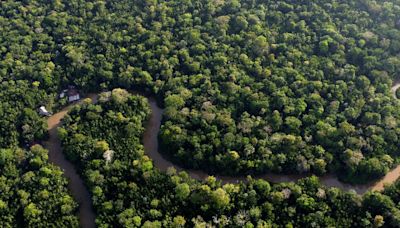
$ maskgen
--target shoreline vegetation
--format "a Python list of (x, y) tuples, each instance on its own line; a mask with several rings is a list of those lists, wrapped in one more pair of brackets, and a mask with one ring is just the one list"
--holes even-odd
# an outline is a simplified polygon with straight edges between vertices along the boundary
[[(167, 158), (165, 153), (160, 152), (158, 137), (164, 110), (160, 108), (154, 96), (148, 95), (138, 91), (130, 91), (131, 94), (145, 96), (148, 100), (152, 111), (143, 135), (143, 141), (145, 153), (152, 159), (156, 167), (162, 171), (166, 171), (172, 167), (179, 171), (183, 171), (188, 172), (191, 177), (198, 180), (204, 180), (209, 176), (214, 176), (201, 170), (194, 170), (180, 167), (179, 164), (174, 164)], [(384, 184), (390, 184), (396, 181), (400, 176), (400, 164), (389, 171), (386, 175), (379, 179), (370, 181), (366, 184), (355, 184), (340, 182), (336, 176), (332, 174), (324, 175), (319, 177), (322, 183), (329, 187), (337, 187), (346, 190), (354, 189), (357, 193), (362, 194), (369, 190), (382, 191)], [(300, 179), (310, 176), (314, 174), (293, 174), (295, 175), (285, 174), (268, 173), (261, 175), (254, 175), (253, 178), (260, 179), (264, 179), (273, 183), (297, 181)], [(70, 105), (48, 119), (49, 129), (56, 126), (54, 122), (60, 123), (59, 122), (73, 106), (78, 105), (89, 97), (94, 104), (97, 102), (98, 94), (91, 93), (79, 103)], [(246, 181), (247, 176), (226, 176), (217, 174), (215, 177), (225, 183), (237, 183), (241, 181)], [(400, 81), (395, 83), (391, 90), (394, 93), (400, 86)]]
[[(0, 227), (77, 227), (79, 218), (83, 227), (233, 227), (257, 228), (294, 227), (400, 227), (400, 181), (395, 181), (400, 173), (400, 99), (400, 0), (169, 0), (79, 0), (27, 1), (3, 0), (0, 4)], [(86, 99), (77, 106), (68, 106), (47, 122), (45, 117), (79, 97), (78, 90), (85, 92), (111, 91), (99, 95), (91, 94), (93, 103)], [(147, 97), (132, 95), (128, 90), (146, 91)], [(38, 145), (48, 139), (45, 146), (51, 149), (49, 153)], [(384, 182), (393, 183), (384, 189)], [(75, 187), (68, 192), (67, 184)]]
[[(226, 202), (212, 201), (210, 205), (220, 205), (220, 209), (214, 208), (219, 213), (230, 209), (225, 207), (230, 203), (237, 203), (232, 194), (228, 188), (246, 188), (253, 185), (268, 186), (273, 189), (282, 191), (283, 197), (292, 197), (293, 191), (301, 186), (305, 189), (316, 188), (314, 193), (309, 192), (309, 198), (335, 190), (324, 185), (323, 178), (320, 186), (318, 179), (314, 177), (304, 178), (295, 183), (286, 182), (291, 179), (280, 178), (285, 182), (273, 184), (261, 179), (249, 179), (242, 183), (238, 183), (231, 178), (225, 182), (219, 183), (218, 177), (206, 177), (197, 171), (182, 173), (180, 168), (175, 166), (175, 170), (168, 169), (171, 163), (165, 160), (160, 163), (162, 155), (156, 152), (157, 144), (151, 141), (158, 139), (153, 129), (149, 135), (149, 128), (159, 129), (162, 111), (157, 105), (156, 100), (151, 97), (145, 98), (141, 96), (132, 95), (125, 90), (117, 89), (99, 96), (91, 95), (92, 99), (101, 103), (92, 104), (91, 100), (85, 99), (79, 105), (72, 107), (71, 112), (65, 116), (64, 125), (59, 130), (59, 134), (63, 141), (65, 153), (76, 165), (85, 180), (94, 201), (94, 207), (97, 216), (96, 221), (97, 225), (104, 224), (123, 224), (122, 216), (129, 212), (134, 219), (133, 223), (158, 227), (157, 217), (144, 213), (140, 207), (135, 207), (137, 211), (121, 211), (119, 215), (115, 214), (119, 209), (115, 212), (103, 208), (115, 205), (116, 199), (123, 196), (116, 193), (126, 191), (115, 187), (122, 185), (113, 182), (111, 176), (121, 172), (128, 179), (137, 183), (138, 187), (135, 194), (143, 194), (151, 189), (160, 197), (164, 199), (170, 194), (184, 194), (186, 198), (197, 197), (195, 189), (201, 186), (215, 186), (209, 194), (223, 194), (219, 197), (225, 197)], [(388, 191), (395, 195), (394, 191), (396, 184), (381, 193), (367, 192), (362, 198), (366, 205), (370, 201), (386, 199), (384, 193)], [(102, 152), (111, 149), (115, 150), (114, 157), (110, 163), (104, 163)], [(127, 135), (127, 126), (131, 126), (130, 121), (138, 121), (136, 115), (140, 116), (141, 121), (135, 123), (142, 125), (142, 128), (134, 127), (135, 131)], [(175, 188), (173, 193), (169, 192), (171, 187), (168, 182), (176, 178), (180, 179)], [(161, 182), (155, 185), (148, 181), (154, 178), (162, 178), (166, 185), (158, 186)], [(134, 165), (134, 172), (123, 169), (117, 172), (116, 167), (124, 167), (130, 163)], [(349, 192), (339, 190), (341, 197), (361, 197)], [(129, 194), (118, 200), (125, 203), (138, 201), (131, 199)], [(201, 212), (196, 209), (195, 213), (201, 213), (200, 219), (204, 222), (208, 221), (207, 213)], [(189, 202), (182, 198), (183, 204), (174, 205), (179, 212), (182, 206), (187, 207)], [(391, 225), (399, 222), (394, 217), (384, 217)], [(358, 224), (352, 216), (344, 224)], [(202, 222), (192, 218), (187, 224), (197, 224)], [(159, 206), (150, 213), (163, 213)], [(381, 211), (377, 211), (374, 219), (380, 219)], [(178, 212), (189, 217), (194, 215), (190, 213)], [(159, 188), (164, 188), (164, 192), (157, 192)], [(271, 197), (276, 193), (269, 193), (267, 198)], [(151, 202), (142, 202), (144, 207)], [(160, 203), (153, 200), (151, 205)], [(292, 224), (305, 224), (299, 221)], [(353, 217), (358, 213), (351, 211)], [(281, 224), (282, 220), (278, 220), (274, 222)], [(157, 153), (156, 157), (149, 150)], [(144, 146), (139, 146), (140, 142), (143, 142)], [(197, 179), (202, 181), (195, 181), (191, 178)], [(273, 207), (278, 206), (271, 202)], [(93, 128), (98, 125), (100, 129)], [(366, 210), (364, 206), (359, 209)], [(56, 152), (50, 150), (50, 154)], [(108, 121), (118, 121), (113, 123)], [(114, 136), (117, 140), (113, 141)], [(156, 170), (160, 169), (162, 173)], [(180, 191), (189, 191), (185, 193)]]
[[(47, 120), (49, 128), (50, 138), (45, 143), (45, 148), (49, 150), (49, 160), (63, 169), (66, 177), (70, 178), (69, 188), (80, 205), (79, 215), (83, 227), (94, 227), (94, 221), (95, 215), (92, 206), (92, 201), (88, 192), (84, 189), (83, 182), (77, 174), (75, 168), (71, 167), (71, 163), (66, 158), (61, 146), (61, 141), (59, 140), (56, 132), (62, 120), (68, 113), (73, 108), (88, 102), (96, 104), (98, 100), (98, 94), (90, 94), (79, 102), (70, 105), (64, 108), (59, 112), (56, 113)], [(163, 172), (171, 172), (170, 168), (174, 168), (175, 172), (185, 171), (190, 177), (199, 181), (207, 181), (210, 177), (210, 175), (200, 170), (194, 170), (182, 168), (168, 160), (165, 157), (159, 150), (158, 136), (162, 119), (163, 109), (158, 106), (157, 101), (153, 96), (145, 95), (139, 92), (131, 91), (132, 94), (143, 96), (147, 98), (151, 111), (150, 116), (146, 122), (142, 140), (144, 148), (144, 153), (149, 157), (156, 168)], [(353, 190), (359, 194), (363, 194), (370, 190), (375, 191), (383, 191), (385, 185), (393, 184), (400, 177), (400, 164), (383, 177), (376, 181), (365, 184), (354, 185), (341, 182), (333, 175), (327, 175), (318, 177), (321, 183), (327, 187), (336, 187), (346, 191)], [(274, 184), (286, 182), (296, 182), (303, 178), (310, 177), (309, 175), (264, 174), (266, 175), (256, 175), (250, 179), (262, 179)], [(248, 177), (239, 177), (215, 175), (216, 180), (220, 181), (224, 184), (236, 184), (249, 181)], [(393, 86), (393, 88), (400, 87), (400, 83)]]

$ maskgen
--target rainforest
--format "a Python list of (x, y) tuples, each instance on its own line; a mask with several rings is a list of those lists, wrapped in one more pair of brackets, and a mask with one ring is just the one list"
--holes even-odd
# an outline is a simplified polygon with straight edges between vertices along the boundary
[(295, 0), (133, 0), (69, 0), (5, 0), (0, 2), (0, 227), (342, 227), (400, 227), (400, 218), (400, 153), (400, 11), (400, 0)]

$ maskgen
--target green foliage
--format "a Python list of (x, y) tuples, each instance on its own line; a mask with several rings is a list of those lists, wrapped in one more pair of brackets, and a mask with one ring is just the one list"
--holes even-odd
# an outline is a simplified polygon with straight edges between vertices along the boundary
[[(166, 106), (161, 136), (164, 151), (177, 162), (191, 168), (200, 168), (209, 172), (233, 174), (276, 172), (307, 172), (322, 174), (330, 171), (338, 173), (347, 181), (363, 181), (381, 176), (386, 170), (367, 168), (377, 158), (380, 166), (386, 166), (379, 160), (382, 155), (397, 156), (398, 122), (400, 115), (389, 89), (400, 74), (400, 52), (399, 3), (395, 1), (378, 3), (364, 0), (331, 2), (319, 0), (313, 2), (288, 0), (284, 1), (229, 0), (171, 1), (160, 0), (130, 3), (126, 1), (88, 2), (73, 1), (48, 4), (41, 1), (4, 1), (0, 10), (0, 25), (2, 32), (0, 43), (0, 80), (12, 87), (18, 87), (17, 91), (2, 88), (4, 102), (15, 93), (22, 94), (28, 104), (19, 104), (15, 114), (0, 111), (2, 136), (0, 140), (2, 147), (30, 142), (34, 139), (43, 137), (45, 127), (33, 111), (45, 99), (44, 92), (53, 93), (68, 84), (92, 91), (114, 87), (133, 88), (157, 94)], [(300, 148), (273, 147), (275, 134), (294, 135)], [(361, 152), (364, 161), (350, 168), (343, 153), (349, 149)], [(346, 134), (341, 128), (343, 121), (356, 130)], [(122, 102), (126, 94), (114, 94), (115, 102)], [(240, 158), (232, 161), (230, 151), (236, 151)], [(233, 134), (237, 139), (225, 143), (225, 138)], [(22, 86), (10, 85), (20, 80), (27, 85)], [(9, 105), (0, 109), (13, 110)], [(367, 169), (371, 176), (363, 175)], [(300, 160), (303, 167), (296, 167)]]
[[(115, 87), (134, 88), (156, 94), (165, 107), (160, 137), (164, 151), (180, 164), (217, 173), (237, 174), (274, 172), (285, 173), (336, 173), (349, 182), (361, 182), (384, 175), (397, 162), (400, 131), (398, 123), (400, 118), (399, 105), (390, 92), (391, 83), (400, 75), (400, 19), (399, 1), (301, 1), (215, 0), (181, 1), (150, 0), (142, 1), (6, 1), (0, 2), (0, 148), (23, 147), (46, 136), (46, 121), (38, 116), (37, 107), (51, 103), (50, 95), (71, 83), (84, 90), (110, 89)], [(98, 105), (85, 104), (72, 110), (59, 131), (67, 156), (76, 163), (92, 192), (99, 225), (156, 227), (173, 226), (305, 227), (310, 226), (320, 227), (399, 226), (398, 183), (383, 194), (368, 194), (364, 200), (353, 194), (323, 187), (312, 183), (272, 185), (253, 180), (246, 184), (220, 186), (220, 182), (197, 183), (183, 174), (164, 174), (157, 171), (149, 158), (144, 156), (140, 138), (144, 130), (143, 125), (150, 111), (145, 99), (119, 89), (101, 96)], [(66, 196), (65, 181), (58, 170), (56, 175), (47, 175), (56, 168), (48, 164), (46, 152), (36, 147), (24, 154), (18, 149), (0, 150), (0, 226), (77, 226), (76, 218), (72, 214), (77, 206)], [(115, 151), (111, 162), (107, 163), (102, 155), (107, 148)]]
[[(91, 191), (97, 218), (97, 226), (138, 227), (197, 227), (212, 226), (245, 227), (286, 227), (307, 227), (310, 223), (317, 227), (358, 227), (362, 224), (380, 226), (398, 221), (393, 215), (400, 212), (396, 207), (394, 201), (400, 199), (397, 195), (397, 188), (391, 187), (386, 195), (379, 193), (367, 193), (363, 198), (351, 192), (347, 193), (334, 188), (328, 188), (320, 185), (316, 176), (301, 180), (298, 184), (291, 183), (271, 184), (264, 180), (254, 180), (250, 178), (247, 183), (231, 184), (222, 185), (216, 178), (210, 177), (202, 182), (194, 181), (185, 172), (177, 173), (171, 169), (168, 173), (163, 173), (153, 167), (151, 160), (143, 154), (140, 138), (143, 133), (143, 126), (150, 111), (145, 99), (139, 96), (127, 95), (125, 100), (117, 102), (111, 99), (101, 99), (97, 105), (83, 104), (71, 110), (64, 122), (64, 128), (67, 136), (62, 139), (67, 153), (73, 157), (81, 157), (85, 154), (85, 159), (77, 161)], [(117, 158), (108, 164), (100, 154), (96, 153), (99, 148), (115, 150)], [(132, 124), (136, 128), (141, 130), (125, 138), (125, 124)], [(296, 141), (296, 137), (283, 135), (275, 137), (285, 137), (284, 142)], [(98, 119), (85, 114), (97, 109)], [(72, 135), (80, 135), (82, 144), (77, 144)], [(106, 97), (114, 92), (125, 93), (119, 89), (109, 93), (101, 94), (100, 97)], [(124, 124), (118, 124), (123, 120)]]
[(41, 105), (45, 105), (49, 99), (45, 92), (31, 85), (26, 81), (19, 81), (2, 81), (0, 84), (0, 96), (1, 100), (0, 105), (0, 148), (14, 147), (20, 145), (28, 145), (36, 140), (43, 139), (47, 133), (47, 123), (39, 116), (38, 109)]
[(182, 183), (180, 184), (175, 187), (176, 195), (178, 199), (185, 200), (190, 194), (190, 186), (186, 183)]
[(78, 227), (78, 219), (76, 215), (78, 206), (69, 194), (67, 188), (67, 181), (60, 169), (55, 167), (48, 162), (47, 157), (47, 151), (40, 146), (34, 145), (28, 152), (21, 149), (2, 149), (0, 152), (1, 156), (0, 167), (0, 227), (14, 227), (18, 226), (29, 227), (40, 227), (59, 226)]

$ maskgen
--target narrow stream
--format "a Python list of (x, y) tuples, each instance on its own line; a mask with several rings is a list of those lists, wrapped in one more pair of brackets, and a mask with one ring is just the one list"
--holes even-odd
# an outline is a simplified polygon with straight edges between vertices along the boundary
[[(79, 204), (79, 215), (81, 227), (88, 228), (95, 227), (95, 214), (92, 205), (91, 197), (83, 181), (73, 166), (65, 157), (62, 151), (61, 143), (57, 135), (57, 128), (60, 124), (61, 120), (74, 105), (70, 105), (52, 116), (48, 120), (48, 128), (50, 137), (48, 141), (43, 144), (49, 151), (49, 160), (63, 170), (65, 175), (69, 180), (68, 186), (74, 198)], [(155, 166), (162, 171), (166, 171), (169, 167), (173, 167), (178, 171), (185, 171), (193, 178), (199, 180), (203, 180), (209, 176), (206, 172), (199, 170), (184, 169), (174, 164), (162, 156), (159, 150), (158, 135), (162, 119), (163, 111), (157, 104), (156, 99), (147, 95), (152, 112), (147, 124), (145, 132), (143, 136), (143, 141), (145, 152), (153, 161)], [(369, 190), (378, 191), (383, 190), (385, 184), (389, 184), (394, 182), (400, 177), (400, 165), (388, 173), (383, 178), (376, 182), (362, 185), (352, 185), (341, 182), (333, 175), (327, 175), (320, 177), (321, 183), (329, 187), (337, 187), (344, 190), (355, 190), (358, 194), (362, 194)], [(261, 178), (273, 183), (288, 182), (296, 181), (309, 175), (293, 175), (271, 174), (264, 174), (253, 178)], [(225, 183), (236, 183), (242, 181), (246, 181), (246, 177), (235, 177), (216, 175), (215, 177)], [(391, 90), (395, 97), (395, 92), (400, 86), (400, 82), (394, 85)], [(94, 103), (97, 101), (97, 94), (88, 95)]]
[[(95, 215), (92, 204), (91, 196), (79, 174), (77, 172), (73, 164), (67, 160), (63, 153), (63, 150), (61, 146), (61, 142), (58, 137), (57, 129), (61, 124), (61, 120), (73, 106), (73, 104), (63, 109), (59, 112), (49, 117), (47, 121), (48, 125), (49, 137), (48, 141), (44, 142), (44, 147), (49, 150), (49, 161), (58, 166), (63, 170), (65, 176), (68, 180), (68, 187), (74, 199), (78, 202), (79, 206), (79, 214), (80, 226), (84, 228), (95, 228)], [(96, 101), (96, 96), (91, 95), (92, 100)]]
[[(202, 180), (209, 176), (206, 172), (199, 170), (184, 169), (166, 159), (159, 151), (158, 136), (162, 119), (163, 111), (158, 105), (154, 97), (148, 97), (152, 113), (143, 137), (143, 141), (145, 152), (153, 161), (155, 166), (165, 172), (169, 167), (173, 167), (178, 171), (186, 171), (193, 179)], [(384, 176), (384, 177), (377, 181), (366, 184), (353, 185), (341, 182), (335, 175), (330, 174), (319, 177), (321, 183), (329, 187), (336, 187), (345, 190), (355, 190), (358, 194), (362, 194), (369, 190), (376, 191), (383, 191), (385, 183), (386, 184), (394, 183), (400, 176), (400, 165), (399, 165)], [(253, 178), (261, 178), (273, 183), (290, 182), (296, 181), (309, 175), (301, 175), (265, 174), (257, 176)], [(237, 177), (216, 175), (215, 177), (225, 183), (236, 183), (242, 181), (246, 181), (246, 177), (242, 177), (236, 176)], [(400, 88), (400, 80), (397, 80), (391, 90), (392, 94), (396, 99), (396, 90)]]
[[(149, 103), (152, 111), (151, 116), (147, 124), (145, 132), (143, 136), (143, 141), (145, 152), (153, 161), (155, 166), (162, 171), (166, 171), (169, 167), (173, 167), (178, 171), (186, 171), (193, 179), (202, 180), (209, 176), (206, 172), (199, 170), (184, 169), (166, 159), (159, 151), (158, 136), (162, 118), (163, 110), (157, 104), (156, 100), (152, 97), (148, 97)], [(360, 185), (352, 185), (340, 182), (336, 176), (332, 175), (326, 175), (319, 178), (321, 183), (329, 187), (337, 187), (344, 190), (355, 190), (358, 194), (362, 194), (371, 189), (371, 190), (382, 191), (385, 183), (393, 183), (400, 175), (400, 166), (398, 166), (379, 181), (372, 183)], [(273, 183), (290, 182), (296, 181), (309, 175), (295, 175), (273, 174), (266, 174), (257, 176), (253, 178), (261, 178)], [(243, 176), (242, 177), (236, 176), (237, 177), (217, 175), (215, 177), (225, 183), (236, 183), (242, 181), (246, 181), (247, 178)]]

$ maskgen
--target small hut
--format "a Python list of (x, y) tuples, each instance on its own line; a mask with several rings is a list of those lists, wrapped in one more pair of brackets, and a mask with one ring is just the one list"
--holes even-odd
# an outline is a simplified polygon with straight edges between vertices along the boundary
[(64, 98), (66, 95), (66, 93), (69, 91), (66, 89), (62, 91), (59, 96), (60, 99)]
[(68, 90), (67, 91), (68, 101), (70, 102), (74, 102), (80, 100), (80, 95), (77, 89), (73, 86), (69, 86)]
[(39, 109), (39, 114), (43, 116), (51, 116), (51, 113), (44, 107), (46, 106), (41, 106)]

